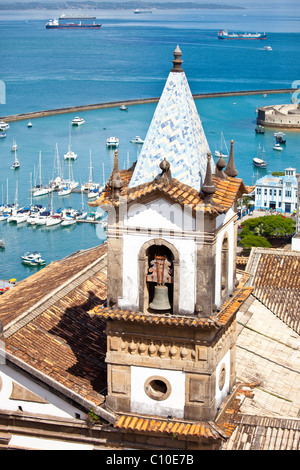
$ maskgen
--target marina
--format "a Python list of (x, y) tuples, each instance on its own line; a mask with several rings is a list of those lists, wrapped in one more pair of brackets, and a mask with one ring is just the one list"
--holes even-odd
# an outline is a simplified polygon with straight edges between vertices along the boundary
[[(297, 76), (297, 66), (293, 60), (300, 44), (300, 35), (296, 33), (277, 33), (279, 22), (273, 19), (269, 23), (252, 21), (250, 16), (243, 20), (243, 31), (267, 30), (268, 43), (273, 51), (266, 53), (261, 41), (218, 41), (217, 34), (224, 22), (221, 12), (214, 13), (214, 22), (208, 30), (205, 20), (212, 13), (203, 11), (204, 20), (190, 12), (156, 12), (150, 15), (136, 15), (132, 12), (105, 12), (101, 17), (101, 48), (95, 38), (95, 32), (70, 30), (48, 32), (44, 26), (48, 17), (57, 17), (57, 12), (49, 12), (22, 13), (24, 19), (6, 20), (6, 12), (0, 25), (8, 43), (2, 55), (6, 65), (0, 78), (6, 85), (7, 99), (0, 109), (1, 130), (5, 135), (0, 141), (1, 174), (0, 181), (1, 202), (12, 205), (17, 201), (19, 209), (39, 205), (48, 213), (69, 208), (86, 213), (86, 217), (50, 225), (34, 223), (37, 213), (31, 213), (26, 222), (8, 223), (6, 218), (0, 222), (0, 236), (6, 247), (0, 251), (1, 278), (22, 280), (43, 266), (25, 266), (20, 260), (25, 251), (42, 253), (47, 264), (68, 256), (75, 251), (99, 245), (106, 240), (104, 212), (94, 216), (88, 204), (107, 181), (112, 170), (115, 147), (108, 147), (106, 141), (112, 136), (117, 137), (120, 170), (129, 168), (136, 160), (143, 147), (143, 143), (160, 95), (168, 68), (166, 61), (178, 43), (184, 55), (183, 63), (212, 154), (221, 147), (221, 129), (227, 146), (234, 139), (234, 151), (240, 177), (248, 184), (254, 184), (257, 179), (273, 171), (282, 171), (288, 166), (299, 168), (299, 133), (292, 129), (284, 130), (286, 141), (282, 151), (272, 150), (275, 143), (274, 128), (265, 128), (263, 133), (255, 133), (257, 109), (263, 106), (291, 103), (293, 79)], [(255, 167), (253, 163), (259, 144), (265, 149), (268, 168)], [(233, 31), (242, 17), (237, 11), (226, 25), (228, 31)], [(17, 170), (11, 170), (15, 155), (14, 144), (20, 165)], [(15, 66), (16, 41), (18, 45), (18, 71)], [(33, 196), (33, 190), (46, 190), (44, 195)], [(78, 158), (63, 158), (71, 150)], [(46, 191), (51, 182), (56, 184), (52, 191)], [(204, 73), (201, 64), (202, 60), (208, 64)], [(90, 178), (90, 155), (92, 159), (92, 178)], [(79, 185), (70, 189), (71, 181)], [(58, 190), (61, 181), (68, 182)], [(40, 152), (42, 163), (40, 173), (39, 162)], [(75, 125), (78, 119), (85, 125)], [(89, 187), (82, 191), (82, 187), (88, 183)]]

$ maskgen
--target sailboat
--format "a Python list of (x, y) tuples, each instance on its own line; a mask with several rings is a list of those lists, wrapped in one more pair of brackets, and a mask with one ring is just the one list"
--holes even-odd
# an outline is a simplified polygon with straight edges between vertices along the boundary
[(41, 168), (42, 168), (41, 156), (41, 152), (40, 150), (39, 157), (39, 180), (40, 184), (35, 186), (33, 189), (33, 194), (32, 192), (33, 197), (38, 197), (46, 195), (52, 192), (52, 188), (49, 186), (43, 186), (42, 183), (42, 172)]
[(73, 160), (77, 159), (77, 154), (74, 153), (71, 149), (71, 127), (70, 125), (69, 134), (69, 140), (68, 151), (65, 155), (64, 153), (64, 159), (66, 160), (68, 159)]
[(17, 145), (15, 140), (13, 140), (13, 144), (11, 148), (11, 152), (12, 150), (13, 152), (17, 150)]
[(261, 148), (259, 144), (258, 153), (258, 157), (254, 158), (253, 159), (253, 164), (258, 167), (262, 168), (266, 168), (267, 167), (267, 163), (265, 160), (265, 153), (264, 148), (261, 153)]
[(84, 183), (81, 187), (81, 190), (84, 191), (89, 191), (94, 188), (93, 175), (93, 170), (91, 154), (91, 149), (90, 152), (90, 160), (89, 173), (89, 177), (88, 182)]
[(18, 169), (19, 169), (20, 165), (20, 163), (18, 159), (16, 153), (16, 149), (14, 152), (14, 161), (11, 167), (11, 169), (15, 170)]
[[(216, 157), (220, 157), (222, 156), (224, 158), (228, 157), (228, 153), (229, 154), (225, 139), (222, 130), (221, 132), (221, 137), (220, 148), (219, 152), (218, 150), (215, 151), (215, 155)], [(226, 153), (223, 153), (223, 142), (226, 150)]]

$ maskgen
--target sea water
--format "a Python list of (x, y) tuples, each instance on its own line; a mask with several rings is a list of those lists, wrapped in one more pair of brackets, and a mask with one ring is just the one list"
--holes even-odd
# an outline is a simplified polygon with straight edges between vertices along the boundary
[[(2, 50), (0, 78), (5, 85), (5, 100), (0, 96), (0, 115), (80, 105), (160, 96), (172, 65), (173, 51), (178, 43), (182, 51), (183, 67), (193, 94), (209, 92), (290, 88), (295, 80), (299, 79), (296, 59), (300, 43), (300, 34), (296, 33), (299, 22), (299, 11), (292, 15), (282, 9), (268, 12), (255, 10), (155, 12), (150, 15), (135, 15), (129, 12), (95, 12), (102, 25), (101, 30), (93, 31), (46, 30), (45, 23), (49, 18), (57, 16), (57, 12), (0, 12), (0, 35), (5, 38), (5, 46)], [(0, 140), (1, 175), (0, 180), (0, 196), (4, 202), (18, 200), (20, 206), (30, 205), (30, 188), (37, 178), (40, 151), (42, 180), (45, 184), (55, 173), (56, 147), (63, 165), (64, 176), (68, 177), (69, 167), (62, 159), (69, 143), (78, 157), (72, 164), (73, 177), (81, 184), (88, 180), (91, 157), (95, 181), (101, 183), (109, 177), (113, 161), (113, 152), (106, 149), (106, 137), (116, 136), (120, 139), (119, 154), (121, 169), (126, 168), (136, 160), (141, 147), (129, 141), (138, 134), (144, 139), (157, 103), (130, 106), (125, 113), (117, 107), (80, 112), (86, 123), (78, 128), (70, 127), (71, 120), (79, 113), (62, 114), (32, 120), (33, 128), (27, 128), (27, 121), (12, 121), (6, 138)], [(272, 149), (274, 141), (273, 130), (267, 130), (264, 136), (255, 134), (256, 110), (259, 106), (291, 102), (291, 93), (258, 95), (197, 99), (196, 104), (212, 153), (220, 147), (222, 130), (229, 148), (230, 140), (234, 140), (235, 155), (239, 176), (249, 185), (254, 183), (259, 176), (291, 166), (300, 171), (299, 132), (287, 131), (287, 144), (282, 152), (276, 152)], [(75, 251), (97, 245), (105, 240), (105, 233), (100, 225), (81, 223), (68, 228), (56, 227), (46, 228), (23, 225), (18, 226), (0, 222), (0, 237), (5, 239), (6, 248), (0, 252), (0, 279), (16, 278), (21, 280), (37, 270), (21, 265), (20, 258), (24, 251), (41, 251), (48, 264)], [(216, 34), (220, 28), (243, 31), (267, 31), (267, 41), (219, 41)], [(62, 198), (55, 194), (51, 202), (47, 196), (34, 201), (54, 208), (71, 206), (80, 209), (82, 205), (81, 194), (75, 194)], [(265, 170), (253, 168), (252, 159), (257, 156), (259, 146), (265, 150), (269, 168)], [(10, 169), (13, 159), (11, 148), (14, 139), (17, 143), (21, 168), (16, 171)], [(263, 48), (267, 43), (274, 50), (266, 52)], [(84, 195), (83, 206), (88, 211), (87, 199)]]

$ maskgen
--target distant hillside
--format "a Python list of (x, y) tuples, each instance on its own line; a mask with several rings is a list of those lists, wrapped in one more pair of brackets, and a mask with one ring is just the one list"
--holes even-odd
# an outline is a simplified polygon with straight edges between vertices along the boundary
[(0, 10), (75, 10), (86, 9), (101, 10), (113, 9), (120, 10), (132, 10), (140, 8), (149, 9), (159, 9), (161, 10), (170, 9), (224, 9), (229, 10), (244, 9), (243, 7), (228, 5), (212, 4), (206, 3), (208, 4), (190, 2), (178, 3), (172, 2), (158, 3), (133, 1), (125, 2), (96, 2), (92, 1), (80, 2), (72, 1), (52, 3), (48, 2), (20, 2), (2, 3), (0, 2)]

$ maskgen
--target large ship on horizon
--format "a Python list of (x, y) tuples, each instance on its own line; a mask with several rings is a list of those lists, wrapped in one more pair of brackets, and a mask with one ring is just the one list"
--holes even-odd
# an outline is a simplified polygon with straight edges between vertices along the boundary
[(57, 19), (51, 19), (46, 25), (46, 29), (100, 29), (102, 24), (96, 23), (96, 17), (86, 16), (70, 16), (62, 15)]
[(266, 39), (266, 34), (264, 33), (230, 33), (226, 30), (220, 30), (218, 34), (218, 38), (221, 39)]

